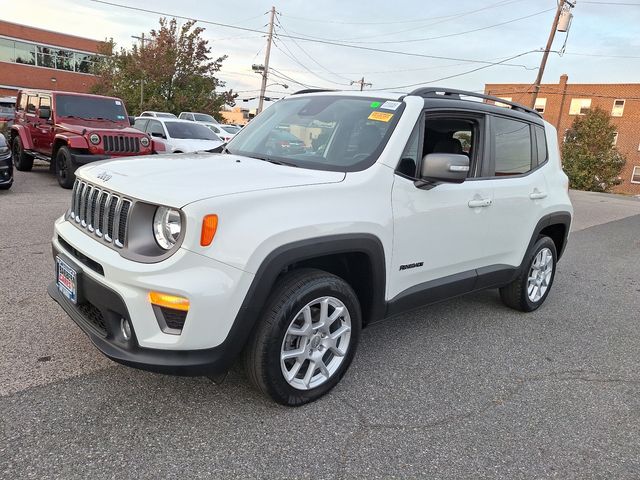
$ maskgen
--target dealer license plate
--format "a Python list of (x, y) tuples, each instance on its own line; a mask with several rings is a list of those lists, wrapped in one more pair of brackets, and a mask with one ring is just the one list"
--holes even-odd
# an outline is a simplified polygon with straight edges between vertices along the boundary
[(59, 257), (56, 257), (57, 286), (60, 292), (73, 303), (77, 303), (77, 272), (72, 267)]

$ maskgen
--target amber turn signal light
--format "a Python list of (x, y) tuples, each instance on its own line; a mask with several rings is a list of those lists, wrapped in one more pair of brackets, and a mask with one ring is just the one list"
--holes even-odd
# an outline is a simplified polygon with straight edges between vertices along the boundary
[(190, 304), (188, 299), (183, 297), (157, 292), (153, 291), (149, 293), (149, 301), (154, 305), (171, 309), (184, 311), (188, 311)]
[(212, 242), (216, 233), (217, 228), (218, 224), (218, 215), (214, 214), (204, 216), (202, 224), (201, 237), (200, 244), (204, 247), (209, 246)]

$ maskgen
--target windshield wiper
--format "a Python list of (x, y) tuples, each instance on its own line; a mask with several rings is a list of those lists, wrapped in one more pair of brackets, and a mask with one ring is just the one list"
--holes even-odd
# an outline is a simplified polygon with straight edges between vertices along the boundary
[(117, 121), (109, 118), (99, 117), (92, 117), (85, 120), (92, 120), (105, 121), (109, 121), (113, 123), (118, 123)]
[(227, 148), (227, 143), (223, 143), (217, 147), (210, 149), (206, 150), (206, 152), (211, 153), (220, 153), (225, 154), (229, 153), (228, 149)]

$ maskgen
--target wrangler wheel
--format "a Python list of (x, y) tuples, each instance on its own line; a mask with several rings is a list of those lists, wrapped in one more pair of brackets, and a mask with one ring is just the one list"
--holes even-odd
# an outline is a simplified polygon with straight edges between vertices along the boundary
[(63, 188), (70, 189), (72, 188), (75, 180), (75, 171), (77, 167), (73, 161), (70, 150), (66, 147), (61, 147), (58, 151), (55, 159), (56, 171), (56, 175), (58, 182)]
[(22, 171), (31, 171), (33, 166), (34, 158), (30, 155), (25, 152), (21, 141), (19, 136), (17, 136), (13, 139), (12, 146), (12, 160), (14, 165), (17, 170)]

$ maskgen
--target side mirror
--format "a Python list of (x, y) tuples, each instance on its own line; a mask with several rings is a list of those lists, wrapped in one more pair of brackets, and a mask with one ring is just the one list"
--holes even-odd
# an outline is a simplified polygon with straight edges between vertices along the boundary
[(128, 119), (130, 126), (133, 126), (135, 122), (135, 117), (133, 116), (128, 116)]
[(158, 132), (152, 132), (151, 135), (153, 137), (166, 139), (166, 138), (165, 134)]
[(436, 153), (432, 153), (423, 157), (421, 168), (421, 179), (425, 181), (432, 182), (461, 183), (466, 179), (470, 168), (469, 158), (465, 155), (458, 154)]
[(49, 107), (40, 107), (38, 114), (38, 118), (46, 120), (50, 119), (51, 115), (51, 108)]

